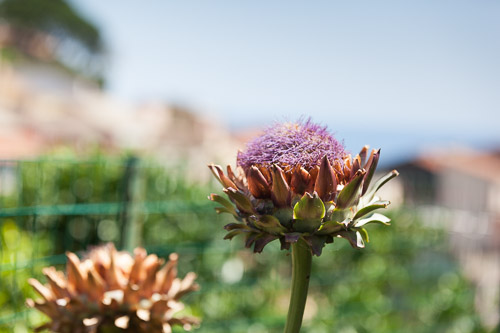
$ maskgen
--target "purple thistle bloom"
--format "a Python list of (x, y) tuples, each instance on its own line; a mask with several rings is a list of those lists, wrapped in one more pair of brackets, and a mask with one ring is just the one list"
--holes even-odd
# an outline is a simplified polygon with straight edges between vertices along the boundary
[(277, 123), (266, 129), (263, 135), (256, 138), (247, 143), (245, 151), (238, 153), (237, 160), (237, 164), (246, 170), (253, 165), (258, 166), (269, 166), (273, 164), (277, 164), (281, 167), (286, 170), (299, 166), (308, 170), (320, 164), (322, 158), (326, 155), (330, 161), (340, 159), (346, 154), (343, 144), (336, 140), (331, 132), (324, 126), (313, 123), (310, 118), (306, 120), (300, 120), (295, 123)]
[[(354, 248), (362, 248), (368, 240), (364, 225), (370, 223), (388, 224), (389, 219), (383, 215), (371, 213), (374, 209), (387, 207), (388, 201), (374, 201), (376, 191), (385, 183), (399, 174), (394, 169), (371, 185), (371, 181), (376, 169), (381, 151), (366, 146), (354, 157), (347, 153), (342, 143), (336, 140), (327, 127), (313, 123), (310, 118), (302, 118), (295, 122), (276, 123), (265, 130), (263, 134), (248, 142), (244, 151), (237, 153), (237, 173), (228, 165), (226, 174), (221, 166), (210, 164), (209, 168), (223, 187), (228, 199), (213, 193), (209, 198), (223, 206), (216, 208), (217, 212), (232, 214), (238, 221), (224, 226), (228, 232), (224, 239), (231, 239), (237, 235), (245, 235), (245, 247), (253, 247), (254, 252), (260, 252), (269, 243), (278, 239), (283, 250), (294, 246), (299, 242), (309, 247), (311, 253), (319, 256), (325, 244), (333, 242), (333, 238), (340, 237), (347, 239)], [(341, 214), (330, 213), (332, 208), (342, 212)]]

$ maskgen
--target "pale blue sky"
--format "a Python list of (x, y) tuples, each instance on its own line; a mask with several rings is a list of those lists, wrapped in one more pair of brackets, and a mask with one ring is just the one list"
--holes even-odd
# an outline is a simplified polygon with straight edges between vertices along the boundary
[(327, 123), (353, 151), (365, 143), (384, 147), (390, 156), (428, 146), (453, 142), (485, 145), (500, 142), (500, 1), (427, 0), (423, 1), (283, 1), (256, 0), (250, 1), (72, 0), (101, 26), (109, 46), (110, 68), (108, 73), (109, 91), (120, 98), (135, 102), (153, 99), (184, 103), (214, 116), (235, 128), (261, 125), (286, 116), (293, 119), (301, 115), (311, 115), (315, 120)]

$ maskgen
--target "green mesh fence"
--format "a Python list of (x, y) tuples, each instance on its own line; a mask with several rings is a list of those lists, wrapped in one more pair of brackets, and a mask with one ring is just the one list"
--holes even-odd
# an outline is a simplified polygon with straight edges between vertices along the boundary
[[(196, 272), (202, 289), (186, 297), (187, 312), (203, 319), (199, 332), (280, 332), (286, 315), (290, 277), (289, 255), (279, 249), (279, 244), (270, 244), (263, 254), (253, 254), (243, 248), (242, 240), (224, 241), (225, 232), (222, 227), (230, 218), (216, 215), (206, 196), (211, 192), (220, 192), (218, 184), (201, 185), (184, 177), (181, 171), (131, 157), (121, 159), (97, 156), (91, 160), (40, 159), (31, 161), (2, 160), (0, 167), (0, 332), (30, 332), (32, 327), (47, 320), (44, 316), (24, 306), (26, 298), (38, 298), (27, 284), (27, 278), (34, 277), (45, 283), (41, 268), (53, 265), (62, 270), (66, 251), (81, 253), (90, 246), (113, 241), (118, 248), (128, 250), (138, 245), (144, 246), (149, 251), (165, 257), (172, 252), (180, 253), (179, 272), (181, 276), (190, 271)], [(473, 308), (473, 289), (461, 276), (455, 262), (448, 252), (444, 232), (423, 228), (413, 213), (406, 210), (392, 213), (395, 224), (389, 228), (374, 228), (371, 232), (372, 243), (364, 251), (354, 251), (345, 242), (337, 241), (328, 247), (320, 258), (314, 258), (311, 285), (303, 332), (483, 332)]]
[[(189, 311), (200, 316), (202, 311), (196, 302), (203, 294), (208, 295), (222, 291), (216, 280), (223, 262), (239, 251), (227, 243), (221, 242), (223, 235), (221, 218), (214, 213), (212, 204), (207, 200), (208, 188), (194, 184), (175, 171), (130, 157), (121, 160), (100, 158), (88, 161), (43, 159), (31, 161), (0, 161), (0, 228), (1, 232), (0, 267), (0, 331), (28, 331), (36, 324), (46, 320), (43, 316), (25, 306), (25, 298), (37, 296), (27, 284), (27, 278), (34, 277), (44, 282), (41, 268), (54, 265), (62, 270), (66, 259), (64, 252), (69, 251), (80, 253), (90, 246), (111, 241), (120, 249), (130, 250), (139, 245), (145, 246), (149, 251), (165, 257), (175, 251), (181, 255), (179, 271), (182, 275), (189, 271), (197, 271), (203, 290), (190, 298), (196, 303)], [(249, 293), (256, 279), (246, 279), (235, 290), (235, 294)], [(207, 322), (207, 327), (217, 331), (227, 324), (228, 320)], [(234, 317), (233, 322), (247, 322), (246, 318)], [(212, 256), (217, 260), (203, 260), (207, 256)], [(273, 322), (270, 316), (265, 322)]]

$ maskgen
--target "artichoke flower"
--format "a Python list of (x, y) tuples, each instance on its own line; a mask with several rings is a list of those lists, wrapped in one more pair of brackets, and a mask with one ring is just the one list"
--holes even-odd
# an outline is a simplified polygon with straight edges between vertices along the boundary
[(131, 332), (172, 332), (172, 326), (181, 325), (186, 331), (193, 325), (198, 324), (198, 319), (191, 317), (174, 317), (175, 313), (183, 309), (183, 304), (179, 299), (184, 295), (200, 288), (195, 282), (196, 275), (190, 272), (182, 280), (177, 277), (177, 254), (171, 254), (167, 263), (163, 265), (164, 261), (153, 254), (147, 255), (146, 250), (142, 248), (135, 248), (133, 257), (128, 252), (118, 252), (111, 243), (91, 250), (82, 261), (73, 253), (67, 253), (66, 275), (52, 267), (45, 268), (43, 272), (48, 281), (47, 286), (32, 278), (28, 281), (43, 298), (39, 301), (27, 300), (27, 305), (35, 308), (47, 315), (52, 320), (34, 330), (38, 332), (47, 329), (53, 332), (70, 333)]
[(237, 235), (245, 235), (245, 247), (253, 247), (254, 252), (261, 252), (269, 242), (279, 239), (282, 249), (289, 249), (291, 244), (303, 239), (308, 246), (312, 254), (320, 256), (325, 243), (332, 243), (335, 237), (346, 238), (354, 248), (363, 248), (369, 240), (365, 226), (370, 223), (389, 224), (390, 219), (374, 211), (380, 208), (386, 208), (391, 202), (379, 199), (376, 192), (388, 181), (399, 174), (395, 169), (376, 181), (372, 181), (380, 156), (380, 150), (369, 150), (368, 146), (363, 147), (360, 153), (353, 158), (325, 127), (312, 123), (310, 119), (293, 123), (276, 124), (266, 130), (264, 134), (247, 143), (245, 151), (239, 151), (237, 158), (237, 166), (235, 171), (228, 165), (226, 174), (220, 166), (212, 164), (208, 166), (221, 184), (228, 199), (216, 194), (211, 194), (209, 199), (220, 204), (215, 210), (219, 213), (230, 213), (238, 221), (224, 226), (228, 232), (224, 239), (231, 239)]

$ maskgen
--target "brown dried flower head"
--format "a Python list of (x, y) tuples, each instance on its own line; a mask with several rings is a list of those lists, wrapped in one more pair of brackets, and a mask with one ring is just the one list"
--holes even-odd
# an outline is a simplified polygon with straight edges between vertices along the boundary
[(92, 249), (82, 261), (73, 253), (67, 252), (66, 274), (51, 267), (45, 268), (43, 272), (49, 282), (45, 286), (34, 278), (28, 281), (43, 298), (39, 300), (27, 300), (28, 306), (33, 307), (50, 317), (51, 321), (35, 329), (36, 332), (47, 329), (53, 332), (69, 333), (128, 332), (171, 332), (174, 325), (180, 325), (186, 330), (200, 323), (196, 317), (174, 317), (174, 314), (183, 309), (183, 304), (179, 299), (184, 295), (200, 288), (194, 281), (196, 277), (195, 273), (188, 273), (183, 279), (177, 278), (177, 254), (171, 254), (167, 263), (153, 254), (148, 255), (144, 248), (135, 248), (133, 256), (126, 252), (118, 252), (112, 243)]

